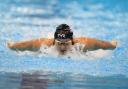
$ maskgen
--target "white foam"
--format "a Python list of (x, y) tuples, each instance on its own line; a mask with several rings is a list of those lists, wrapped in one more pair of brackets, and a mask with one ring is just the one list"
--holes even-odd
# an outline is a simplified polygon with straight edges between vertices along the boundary
[(76, 60), (92, 60), (101, 59), (111, 55), (112, 54), (112, 50), (106, 50), (98, 49), (100, 50), (91, 51), (83, 52), (83, 47), (86, 46), (82, 44), (78, 44), (74, 46), (73, 49), (74, 50), (72, 50), (69, 52), (68, 52), (67, 56), (70, 56), (71, 59)]

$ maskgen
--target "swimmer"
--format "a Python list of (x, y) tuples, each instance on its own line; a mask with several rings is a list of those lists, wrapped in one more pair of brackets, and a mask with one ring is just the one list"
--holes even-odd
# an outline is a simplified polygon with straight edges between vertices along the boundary
[(114, 41), (114, 40), (110, 42), (106, 41), (99, 40), (94, 38), (84, 37), (73, 38), (73, 33), (70, 27), (66, 24), (60, 24), (57, 28), (56, 26), (56, 30), (54, 34), (54, 38), (50, 39), (46, 38), (43, 38), (35, 39), (27, 41), (15, 42), (16, 43), (12, 42), (8, 42), (7, 44), (10, 49), (17, 51), (23, 51), (27, 50), (32, 51), (38, 51), (42, 45), (45, 45), (49, 47), (51, 46), (55, 46), (57, 51), (58, 51), (59, 54), (63, 55), (72, 47), (76, 44), (78, 43), (83, 44), (84, 44), (84, 46), (82, 50), (83, 50), (83, 52), (91, 51), (100, 49), (107, 50), (111, 50), (115, 49), (117, 45), (117, 41)]

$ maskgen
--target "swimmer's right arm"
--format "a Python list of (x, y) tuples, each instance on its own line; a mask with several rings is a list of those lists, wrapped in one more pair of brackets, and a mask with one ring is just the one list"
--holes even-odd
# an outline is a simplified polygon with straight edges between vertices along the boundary
[(53, 39), (49, 39), (41, 38), (39, 39), (38, 39), (27, 41), (15, 42), (17, 43), (8, 42), (7, 44), (10, 49), (18, 51), (23, 51), (27, 50), (32, 51), (38, 51), (40, 49), (41, 45), (51, 46), (53, 43)]

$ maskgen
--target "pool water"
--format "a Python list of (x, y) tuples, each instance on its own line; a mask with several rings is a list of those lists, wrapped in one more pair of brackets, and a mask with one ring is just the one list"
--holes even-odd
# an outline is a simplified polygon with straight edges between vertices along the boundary
[[(0, 2), (0, 62), (0, 80), (1, 78), (0, 87), (2, 89), (68, 89), (66, 88), (73, 89), (86, 89), (84, 88), (91, 89), (128, 89), (127, 81), (128, 83), (128, 46), (127, 42), (128, 37), (127, 33), (128, 33), (127, 25), (128, 21), (128, 1), (126, 0), (81, 0), (32, 0), (5, 0)], [(74, 37), (78, 37), (83, 36), (95, 38), (103, 40), (110, 41), (114, 39), (118, 41), (118, 47), (114, 50), (100, 50), (84, 53), (78, 52), (70, 53), (64, 56), (58, 56), (52, 47), (45, 50), (42, 45), (40, 52), (33, 53), (28, 51), (22, 52), (16, 52), (9, 49), (6, 44), (9, 41), (13, 41), (17, 42), (17, 41), (34, 39), (38, 38), (43, 37), (53, 38), (54, 31), (58, 25), (64, 23), (65, 23), (70, 25), (74, 33)], [(28, 80), (30, 82), (23, 83)], [(37, 87), (38, 83), (40, 87)], [(35, 86), (37, 88), (31, 88)], [(10, 86), (5, 86), (8, 84)], [(25, 86), (30, 88), (23, 87)]]

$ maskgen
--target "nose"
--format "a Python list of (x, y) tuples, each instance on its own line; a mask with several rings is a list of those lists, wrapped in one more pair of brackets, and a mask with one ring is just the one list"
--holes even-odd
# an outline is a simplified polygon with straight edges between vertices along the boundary
[(62, 44), (60, 46), (60, 50), (66, 50), (66, 46)]

